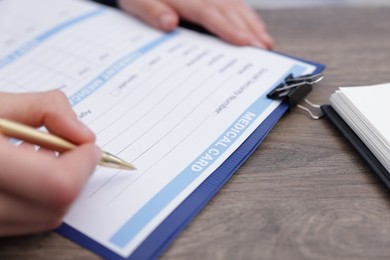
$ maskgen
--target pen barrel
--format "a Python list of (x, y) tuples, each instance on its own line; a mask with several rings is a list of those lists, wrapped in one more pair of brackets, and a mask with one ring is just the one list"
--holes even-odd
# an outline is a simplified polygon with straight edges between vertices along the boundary
[(34, 144), (41, 146), (54, 151), (63, 152), (68, 151), (75, 148), (75, 145), (59, 137), (44, 132), (38, 131), (34, 128), (15, 122), (3, 119), (0, 119), (0, 131), (3, 135), (25, 141)]
[[(46, 132), (39, 131), (32, 127), (24, 125), (20, 123), (0, 118), (0, 133), (6, 136), (28, 142), (54, 151), (61, 152), (65, 152), (76, 148), (76, 145), (69, 142), (61, 138)], [(101, 160), (99, 164), (102, 166), (119, 169), (133, 170), (137, 169), (133, 165), (113, 155), (106, 152), (103, 152)]]

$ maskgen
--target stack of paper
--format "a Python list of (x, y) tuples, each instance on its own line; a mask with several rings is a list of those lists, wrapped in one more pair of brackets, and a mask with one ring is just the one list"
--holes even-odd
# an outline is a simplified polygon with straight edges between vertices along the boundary
[(330, 97), (331, 105), (343, 119), (359, 137), (381, 163), (390, 173), (390, 119), (388, 114), (389, 110), (387, 100), (390, 96), (390, 83), (371, 86), (351, 87), (341, 87)]

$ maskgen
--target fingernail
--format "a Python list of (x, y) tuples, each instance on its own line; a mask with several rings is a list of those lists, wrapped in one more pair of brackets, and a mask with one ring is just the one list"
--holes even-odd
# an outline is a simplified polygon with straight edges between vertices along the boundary
[(250, 37), (248, 33), (244, 32), (238, 32), (237, 35), (240, 40), (240, 41), (248, 43)]
[(250, 45), (256, 47), (260, 48), (265, 49), (266, 47), (264, 44), (257, 40), (252, 40), (250, 43)]
[(174, 25), (173, 26), (174, 21), (174, 17), (172, 15), (166, 14), (164, 14), (160, 16), (160, 20), (159, 23), (162, 29), (167, 30), (171, 30)]
[(79, 121), (78, 121), (81, 131), (85, 133), (86, 134), (90, 135), (94, 135), (94, 134), (83, 122)]
[(265, 33), (262, 35), (262, 39), (270, 46), (268, 47), (272, 47), (274, 43), (274, 41), (272, 37), (267, 33)]
[(103, 153), (101, 149), (96, 146), (95, 148), (96, 164), (98, 164), (101, 160)]
[(267, 41), (269, 42), (273, 42), (273, 38), (267, 33), (263, 33), (265, 34), (262, 34), (262, 38)]

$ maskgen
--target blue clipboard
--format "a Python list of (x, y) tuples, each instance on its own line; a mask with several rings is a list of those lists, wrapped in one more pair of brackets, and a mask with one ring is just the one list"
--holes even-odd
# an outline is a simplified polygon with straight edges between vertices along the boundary
[[(148, 236), (128, 258), (124, 258), (102, 245), (81, 233), (65, 223), (60, 226), (57, 230), (58, 233), (67, 238), (94, 252), (102, 257), (106, 259), (154, 259), (161, 255), (164, 251), (210, 200), (258, 147), (272, 128), (289, 108), (287, 103), (283, 102), (277, 107), (228, 159), (193, 192)], [(295, 58), (297, 60), (316, 66), (315, 74), (322, 72), (326, 68), (322, 64)]]

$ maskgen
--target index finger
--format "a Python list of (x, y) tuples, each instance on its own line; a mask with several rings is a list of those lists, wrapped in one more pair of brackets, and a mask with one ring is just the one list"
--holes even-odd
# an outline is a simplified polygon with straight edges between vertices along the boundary
[(26, 93), (20, 94), (0, 92), (0, 117), (2, 117), (17, 121), (35, 127), (45, 126), (49, 131), (70, 141), (77, 144), (88, 142), (93, 142), (95, 138), (94, 134), (83, 124), (78, 120), (76, 115), (72, 109), (66, 97), (62, 92), (57, 90), (38, 93)]
[(274, 44), (273, 40), (269, 34), (268, 33), (266, 27), (264, 23), (258, 14), (251, 8), (245, 5), (242, 5), (238, 12), (240, 13), (243, 20), (247, 25), (247, 26), (252, 33), (261, 43), (265, 44), (268, 49), (272, 48)]

